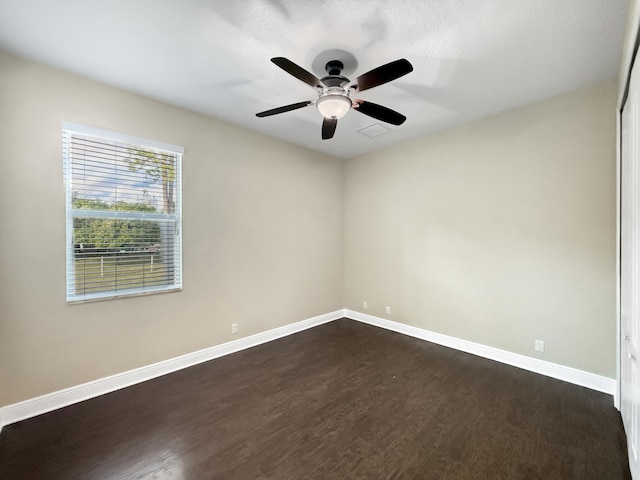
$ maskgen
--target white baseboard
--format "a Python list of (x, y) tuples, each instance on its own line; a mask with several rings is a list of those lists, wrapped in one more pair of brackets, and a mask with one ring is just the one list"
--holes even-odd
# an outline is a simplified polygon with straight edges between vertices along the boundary
[(3, 426), (48, 412), (82, 401), (108, 393), (188, 367), (255, 346), (317, 326), (343, 317), (344, 310), (337, 311), (321, 315), (288, 325), (194, 352), (146, 366), (86, 383), (6, 406), (0, 408), (0, 433)]
[(584, 371), (491, 347), (445, 335), (355, 311), (345, 309), (343, 316), (362, 322), (465, 352), (554, 378), (612, 395), (616, 398), (617, 392), (617, 380)]
[(3, 426), (111, 392), (185, 368), (249, 348), (323, 324), (344, 317), (462, 351), (602, 392), (616, 396), (617, 392), (617, 380), (606, 377), (464, 340), (347, 309), (343, 309), (314, 317), (295, 323), (181, 356), (44, 395), (0, 408), (0, 433)]

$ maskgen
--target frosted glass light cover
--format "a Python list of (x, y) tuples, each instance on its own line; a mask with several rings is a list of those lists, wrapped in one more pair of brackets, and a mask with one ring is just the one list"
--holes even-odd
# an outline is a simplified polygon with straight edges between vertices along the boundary
[(326, 118), (331, 118), (340, 119), (348, 112), (351, 107), (351, 102), (349, 98), (343, 95), (335, 94), (323, 96), (317, 100), (316, 105), (321, 114)]

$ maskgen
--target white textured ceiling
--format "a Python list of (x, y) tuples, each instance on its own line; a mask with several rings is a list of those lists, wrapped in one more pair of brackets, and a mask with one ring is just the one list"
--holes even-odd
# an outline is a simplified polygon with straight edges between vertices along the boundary
[[(612, 78), (618, 73), (628, 0), (349, 0), (0, 0), (0, 49), (314, 149), (346, 158)], [(409, 118), (401, 127), (384, 124), (390, 131), (370, 139), (356, 131), (380, 122), (352, 110), (339, 123), (333, 140), (320, 140), (321, 116), (314, 106), (259, 119), (254, 113), (279, 106), (318, 98), (314, 90), (268, 61), (271, 57), (284, 56), (320, 77), (325, 73), (312, 68), (324, 51), (338, 49), (354, 55), (358, 63), (350, 79), (387, 62), (406, 57), (414, 66), (414, 72), (392, 82), (361, 93), (355, 96), (397, 110)]]

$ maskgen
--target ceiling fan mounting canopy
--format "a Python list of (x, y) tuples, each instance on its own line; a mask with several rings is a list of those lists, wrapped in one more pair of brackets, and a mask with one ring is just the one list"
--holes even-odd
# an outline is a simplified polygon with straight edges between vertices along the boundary
[[(337, 120), (343, 117), (352, 108), (375, 119), (395, 125), (401, 125), (406, 120), (405, 116), (389, 108), (359, 99), (351, 99), (350, 94), (355, 93), (387, 83), (411, 72), (413, 68), (409, 61), (405, 59), (400, 59), (378, 67), (360, 76), (353, 82), (341, 75), (344, 65), (340, 60), (331, 60), (326, 63), (325, 68), (327, 75), (320, 79), (311, 73), (284, 57), (275, 57), (270, 60), (291, 75), (317, 89), (318, 98), (315, 104), (317, 108), (323, 116), (322, 135), (323, 140), (333, 138), (337, 125)], [(255, 114), (259, 117), (264, 117), (282, 113), (305, 107), (315, 102), (305, 101), (272, 109)]]

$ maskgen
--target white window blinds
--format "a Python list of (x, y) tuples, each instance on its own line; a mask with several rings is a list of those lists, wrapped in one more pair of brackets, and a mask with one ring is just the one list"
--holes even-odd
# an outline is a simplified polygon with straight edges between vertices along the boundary
[(66, 124), (63, 129), (63, 150), (66, 192), (67, 232), (67, 302), (176, 290), (182, 287), (181, 192), (181, 165), (182, 149), (112, 133)]

